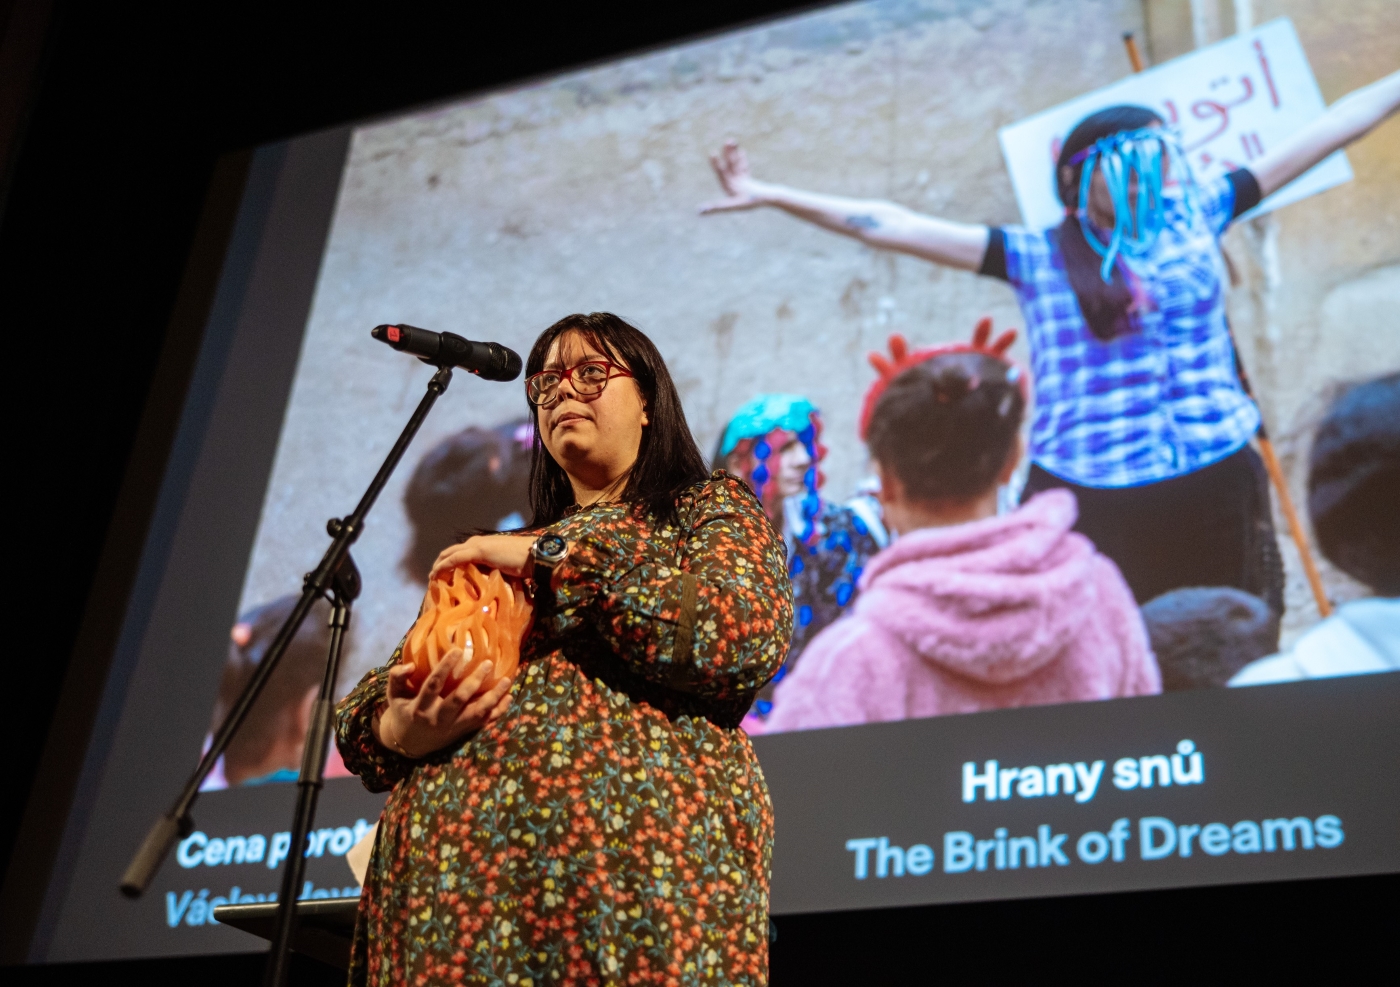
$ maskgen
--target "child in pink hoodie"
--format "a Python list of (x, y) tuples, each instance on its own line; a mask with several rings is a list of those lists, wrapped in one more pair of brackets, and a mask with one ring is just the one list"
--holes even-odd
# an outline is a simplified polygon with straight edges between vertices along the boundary
[(1021, 454), (1019, 429), (1026, 399), (1020, 370), (999, 356), (1004, 347), (975, 346), (914, 355), (868, 404), (865, 436), (881, 480), (885, 521), (900, 537), (868, 562), (853, 611), (810, 642), (791, 674), (778, 686), (766, 733), (1013, 707), (1159, 693), (1162, 685), (1139, 610), (1117, 567), (1074, 530), (1077, 502), (1068, 490), (1047, 490), (1008, 515), (997, 516), (997, 488), (1008, 481)]

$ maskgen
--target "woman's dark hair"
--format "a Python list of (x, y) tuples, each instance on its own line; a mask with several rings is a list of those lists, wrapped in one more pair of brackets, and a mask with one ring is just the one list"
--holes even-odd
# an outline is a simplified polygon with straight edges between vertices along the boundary
[(1085, 321), (1097, 339), (1108, 341), (1131, 331), (1130, 310), (1133, 299), (1120, 264), (1114, 263), (1110, 282), (1104, 282), (1100, 273), (1103, 259), (1087, 241), (1077, 214), (1083, 163), (1071, 163), (1071, 159), (1101, 139), (1117, 133), (1163, 123), (1163, 118), (1148, 108), (1121, 104), (1098, 111), (1078, 123), (1066, 138), (1058, 156), (1055, 174), (1058, 196), (1070, 212), (1058, 228), (1057, 235), (1068, 279), (1079, 303)]
[(530, 447), (517, 439), (517, 430), (530, 424), (523, 419), (492, 428), (469, 427), (443, 440), (427, 452), (416, 466), (403, 497), (404, 509), (413, 527), (413, 538), (399, 565), (405, 576), (424, 584), (432, 565), (441, 549), (468, 534), (498, 530), (503, 520), (515, 513), (521, 514), (521, 525), (529, 507)]
[[(708, 477), (706, 466), (688, 426), (679, 396), (659, 351), (645, 334), (611, 312), (568, 315), (544, 331), (534, 344), (526, 363), (526, 377), (541, 372), (554, 341), (571, 332), (577, 333), (613, 361), (628, 367), (645, 403), (649, 424), (643, 429), (639, 453), (619, 499), (638, 506), (658, 520), (674, 517), (675, 501), (684, 489)], [(529, 500), (533, 511), (532, 527), (548, 525), (562, 518), (576, 500), (566, 473), (543, 446), (535, 412)], [(616, 380), (607, 386), (619, 386)]]
[(1019, 384), (1019, 372), (1013, 365), (980, 353), (959, 352), (935, 356), (904, 371), (893, 380), (875, 405), (866, 435), (871, 457), (901, 480), (910, 498), (920, 501), (965, 500), (980, 495), (994, 485), (1011, 452), (1025, 410), (1025, 399)]
[(1308, 509), (1320, 547), (1333, 563), (1383, 596), (1400, 596), (1400, 483), (1400, 372), (1349, 387), (1335, 400), (1315, 433), (1308, 477)]

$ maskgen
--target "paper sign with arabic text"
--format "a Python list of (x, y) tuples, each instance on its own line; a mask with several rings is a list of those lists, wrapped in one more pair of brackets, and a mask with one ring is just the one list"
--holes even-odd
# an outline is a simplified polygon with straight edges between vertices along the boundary
[[(999, 137), (1025, 225), (1039, 230), (1059, 224), (1065, 213), (1054, 188), (1054, 164), (1063, 139), (1081, 119), (1101, 108), (1122, 104), (1142, 105), (1156, 111), (1177, 130), (1196, 180), (1206, 181), (1235, 168), (1245, 167), (1323, 113), (1325, 105), (1291, 20), (1282, 18), (1131, 76), (999, 130)], [(1352, 179), (1352, 171), (1343, 151), (1338, 151), (1258, 205), (1255, 215), (1301, 199)]]

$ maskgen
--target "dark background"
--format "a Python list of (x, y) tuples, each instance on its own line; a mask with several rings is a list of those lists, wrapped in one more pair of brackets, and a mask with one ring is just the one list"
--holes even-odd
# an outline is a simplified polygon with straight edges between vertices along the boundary
[[(226, 160), (216, 182), (216, 163), (228, 152), (801, 9), (803, 5), (762, 0), (647, 5), (551, 4), (393, 5), (290, 8), (221, 2), (159, 8), (20, 0), (0, 4), (0, 321), (5, 330), (9, 508), (6, 526), (9, 598), (0, 863), (7, 873), (27, 803), (63, 808), (63, 764), (78, 764), (89, 726), (79, 714), (53, 723), (63, 686), (100, 688), (103, 636), (120, 617), (188, 373), (222, 250), (220, 218), (239, 179), (239, 159)], [(1400, 881), (1391, 876), (781, 918), (773, 958), (774, 984), (876, 983), (893, 979), (1132, 981), (1297, 978), (1310, 966), (1332, 974), (1375, 960), (1394, 932)], [(111, 963), (4, 972), (7, 982), (100, 982), (125, 975), (146, 983), (253, 983), (259, 956)], [(329, 970), (307, 963), (299, 982), (337, 982)], [(41, 756), (57, 767), (34, 785)], [(51, 726), (62, 743), (45, 753)]]

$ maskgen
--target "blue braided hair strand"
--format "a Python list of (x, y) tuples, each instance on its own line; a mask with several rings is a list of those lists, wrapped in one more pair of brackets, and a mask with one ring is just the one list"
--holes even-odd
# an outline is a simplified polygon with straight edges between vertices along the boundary
[[(1145, 127), (1121, 132), (1100, 139), (1070, 159), (1073, 164), (1082, 163), (1077, 212), (1086, 242), (1103, 259), (1099, 274), (1105, 283), (1111, 282), (1114, 262), (1120, 255), (1129, 260), (1142, 260), (1149, 255), (1166, 224), (1166, 210), (1163, 191), (1168, 152), (1180, 163), (1188, 210), (1195, 212), (1195, 190), (1189, 167), (1185, 167), (1185, 156), (1173, 133), (1161, 127)], [(1092, 179), (1096, 166), (1103, 174), (1114, 207), (1114, 226), (1107, 244), (1099, 240), (1088, 217), (1088, 205)], [(1131, 198), (1131, 180), (1134, 175), (1138, 178), (1135, 201)]]

